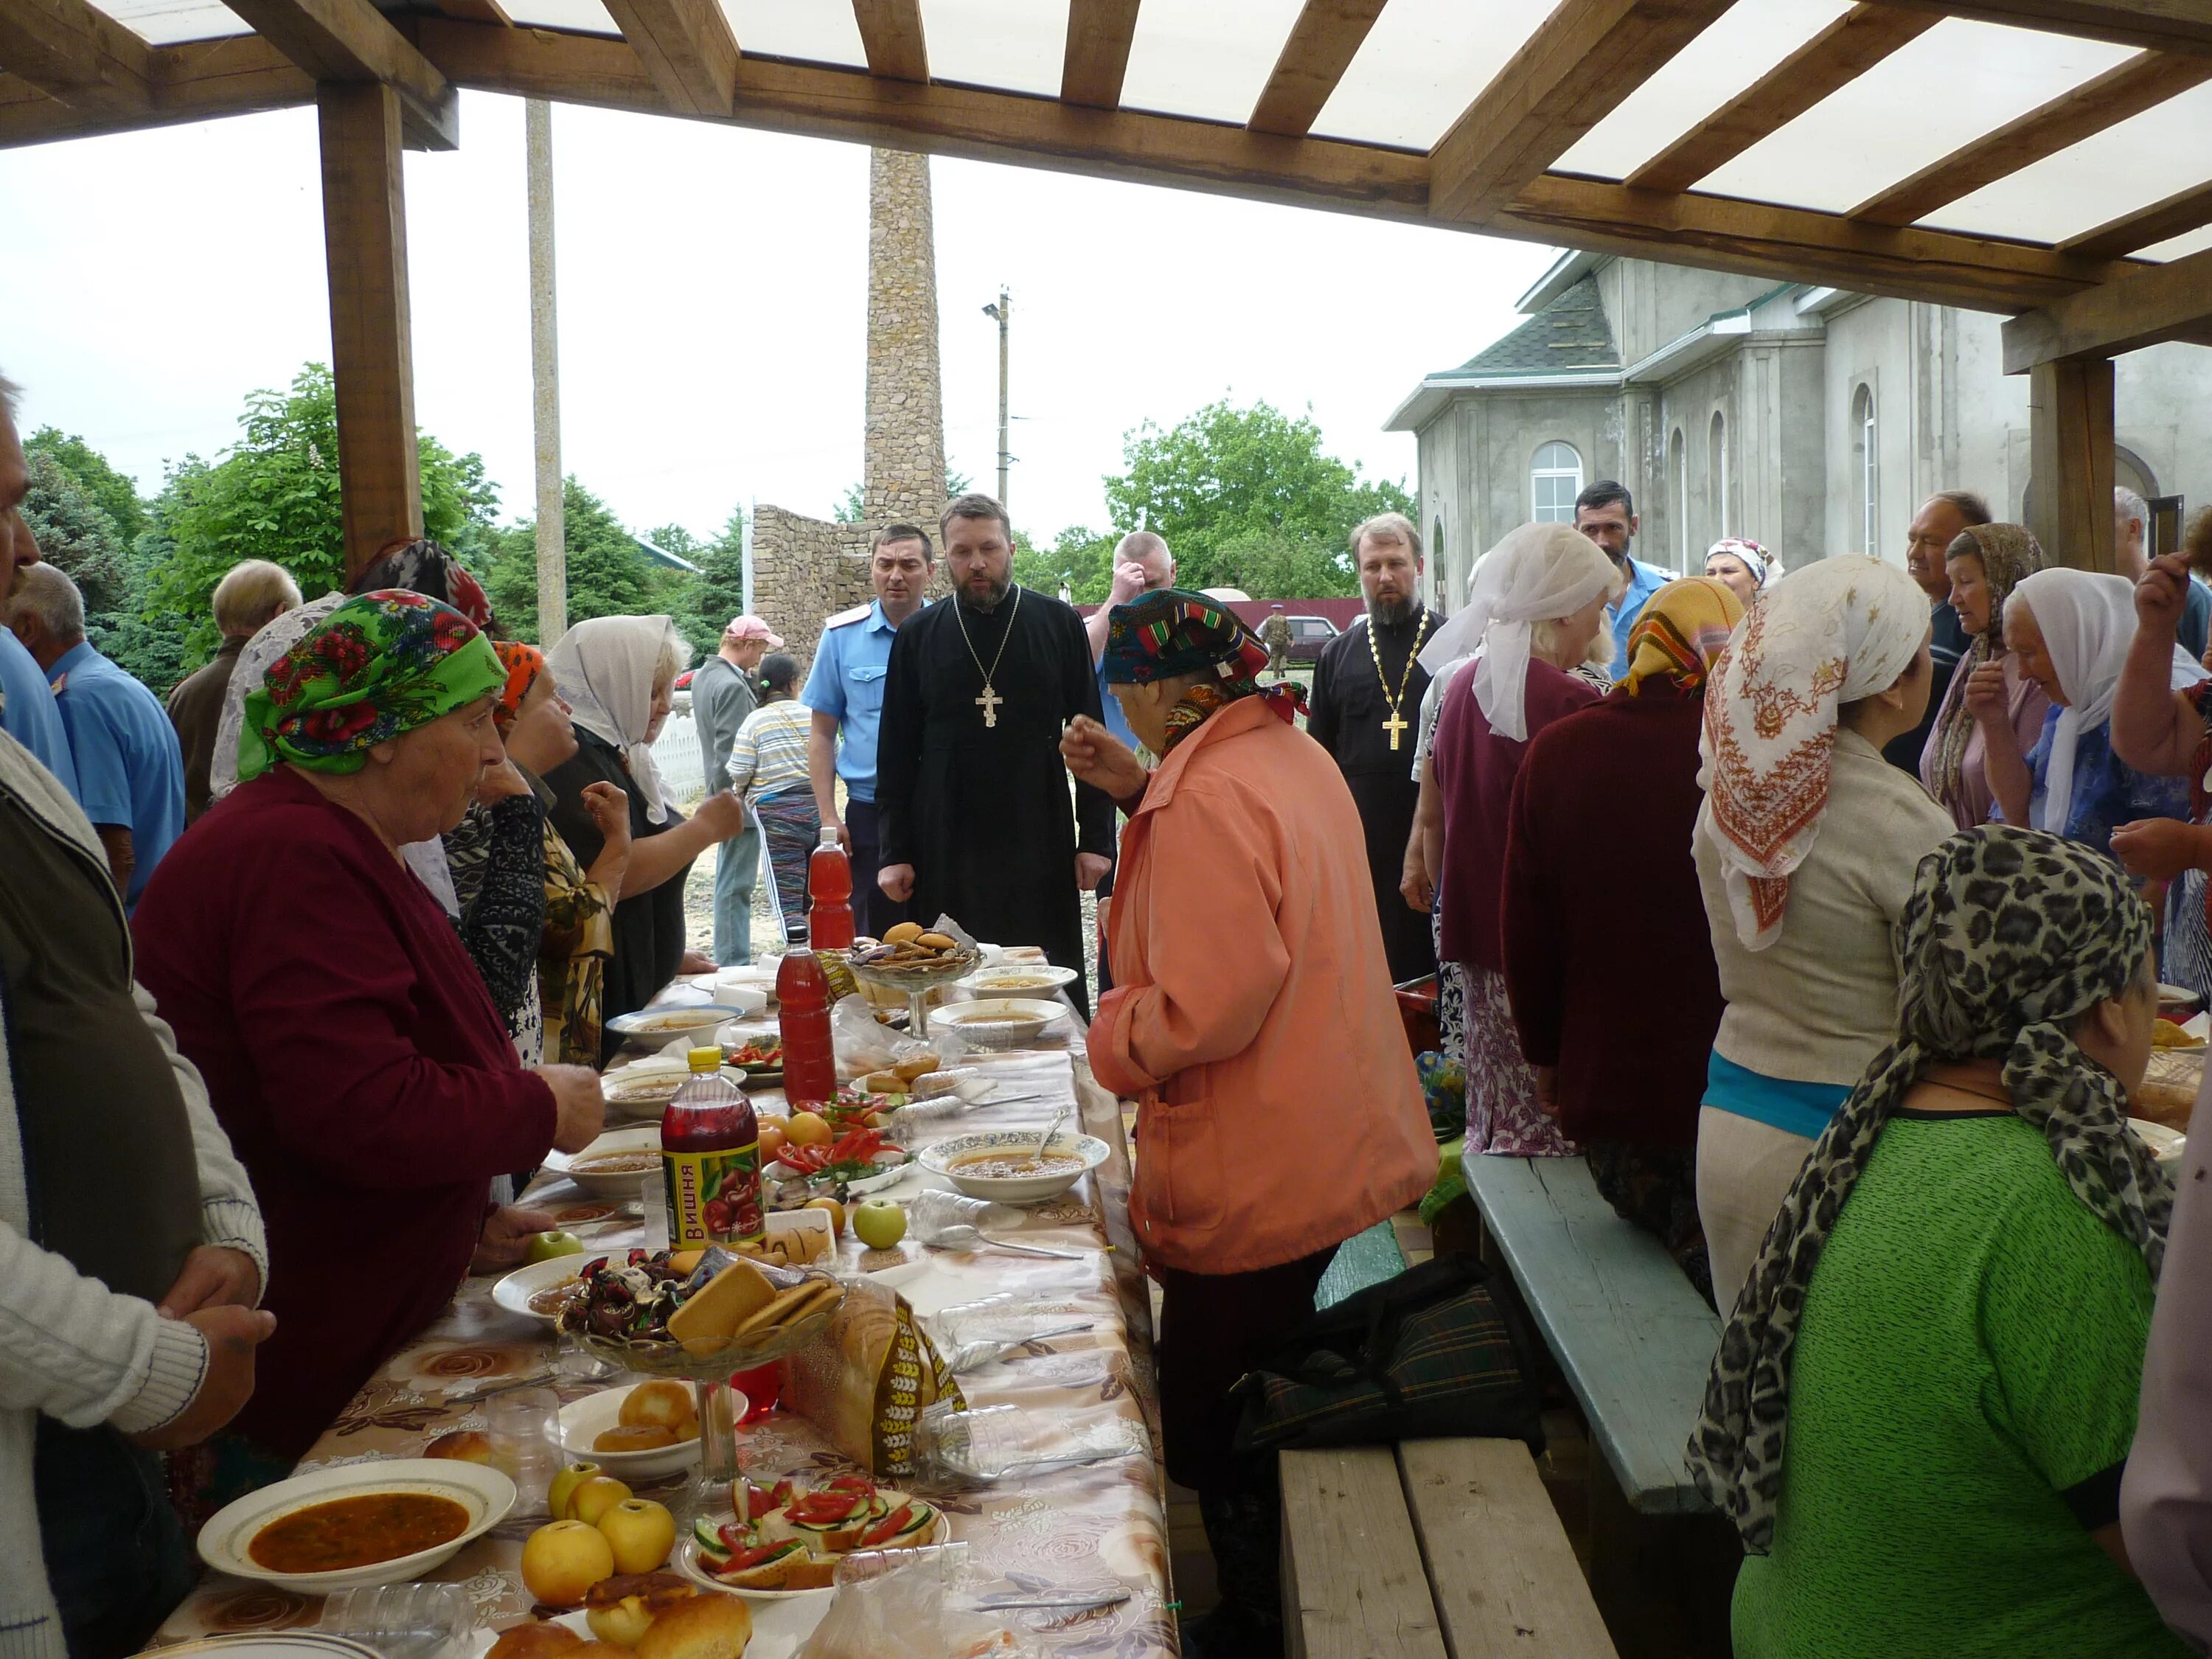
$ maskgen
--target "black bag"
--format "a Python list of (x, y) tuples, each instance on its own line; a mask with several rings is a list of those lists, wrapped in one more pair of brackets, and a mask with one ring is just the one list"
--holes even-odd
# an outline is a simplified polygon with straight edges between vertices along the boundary
[(1243, 1416), (1232, 1446), (1241, 1455), (1432, 1437), (1468, 1437), (1520, 1439), (1536, 1455), (1543, 1449), (1537, 1352), (1516, 1309), (1492, 1292), (1490, 1270), (1472, 1255), (1455, 1253), (1437, 1257), (1319, 1312), (1267, 1365), (1242, 1377), (1233, 1393), (1243, 1401)]

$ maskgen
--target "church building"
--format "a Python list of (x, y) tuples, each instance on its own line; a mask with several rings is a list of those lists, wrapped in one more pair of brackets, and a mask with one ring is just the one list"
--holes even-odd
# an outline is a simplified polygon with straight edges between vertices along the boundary
[[(1613, 477), (1632, 489), (1641, 520), (1636, 556), (1679, 572), (1701, 570), (1706, 547), (1723, 536), (1745, 536), (1768, 547), (1789, 569), (1834, 552), (1868, 551), (1901, 562), (1907, 525), (1921, 500), (1943, 488), (1978, 490), (2005, 520), (2021, 521), (2031, 490), (2027, 378), (2002, 374), (1999, 315), (1796, 284), (1783, 284), (1626, 258), (1566, 253), (1517, 304), (1528, 320), (1462, 365), (1425, 377), (1385, 424), (1419, 435), (1419, 492), (1431, 604), (1462, 602), (1473, 562), (1516, 524), (1571, 519), (1574, 497), (1587, 483)], [(2212, 501), (2212, 349), (2177, 343), (2118, 358), (2116, 481), (2150, 500), (2160, 547), (2174, 544), (2183, 510)]]

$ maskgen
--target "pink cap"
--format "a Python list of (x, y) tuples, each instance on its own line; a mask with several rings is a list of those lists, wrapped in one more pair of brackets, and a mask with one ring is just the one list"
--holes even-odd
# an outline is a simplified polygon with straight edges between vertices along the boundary
[(781, 649), (784, 643), (782, 638), (773, 632), (762, 618), (750, 615), (743, 615), (733, 619), (726, 629), (726, 636), (736, 640), (759, 639), (764, 641), (770, 649)]

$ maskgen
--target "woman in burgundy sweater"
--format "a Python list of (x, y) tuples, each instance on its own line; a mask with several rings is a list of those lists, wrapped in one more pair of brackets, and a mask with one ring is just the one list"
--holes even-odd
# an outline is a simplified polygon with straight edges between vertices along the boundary
[(276, 1334), (259, 1350), (256, 1395), (233, 1425), (204, 1496), (222, 1499), (278, 1476), (320, 1435), (378, 1364), (444, 1310), (480, 1246), (528, 1224), (522, 1212), (494, 1212), (486, 1198), (492, 1176), (538, 1163), (550, 1146), (575, 1151), (599, 1133), (602, 1109), (594, 1073), (572, 1066), (525, 1071), (453, 922), (401, 860), (398, 848), (453, 828), (487, 767), (505, 763), (491, 716), (507, 674), (487, 640), (458, 612), (415, 593), (380, 592), (345, 601), (276, 662), (247, 700), (238, 788), (199, 819), (148, 889), (135, 920), (139, 975), (199, 1072), (264, 1208)]
[(1538, 1097), (1587, 1156), (1595, 1184), (1621, 1215), (1658, 1236), (1708, 1301), (1712, 1294), (1695, 1192), (1695, 1128), (1723, 1003), (1691, 842), (1702, 795), (1698, 784), (1705, 680), (1744, 608), (1728, 584), (1703, 576), (1669, 582), (1651, 597), (1630, 635), (1628, 675), (1607, 697), (1548, 726), (1529, 746), (1512, 794), (1502, 898), (1504, 975), (1524, 1056), (1536, 1069)]

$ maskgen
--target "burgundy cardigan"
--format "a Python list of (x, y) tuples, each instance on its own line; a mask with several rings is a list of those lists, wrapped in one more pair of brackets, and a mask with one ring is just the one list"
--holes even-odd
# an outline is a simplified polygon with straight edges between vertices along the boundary
[(1571, 1139), (1632, 1141), (1680, 1147), (1692, 1146), (1711, 1046), (1723, 1006), (1691, 842), (1702, 794), (1697, 783), (1702, 700), (1649, 681), (1640, 697), (1620, 690), (1546, 728), (1529, 745), (1512, 795), (1503, 891), (1504, 975), (1525, 1056), (1533, 1066), (1556, 1066), (1564, 1130)]
[(277, 1316), (276, 1333), (258, 1352), (255, 1395), (232, 1427), (267, 1451), (293, 1458), (305, 1452), (381, 1362), (441, 1313), (465, 1275), (495, 1175), (533, 1166), (549, 1149), (556, 1116), (550, 1088), (521, 1066), (480, 976), (443, 908), (362, 822), (282, 766), (216, 804), (164, 857), (134, 916), (138, 975), (204, 1079), (216, 1111), (250, 1175), (266, 1222), (271, 1276), (264, 1304)]

